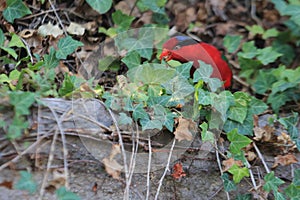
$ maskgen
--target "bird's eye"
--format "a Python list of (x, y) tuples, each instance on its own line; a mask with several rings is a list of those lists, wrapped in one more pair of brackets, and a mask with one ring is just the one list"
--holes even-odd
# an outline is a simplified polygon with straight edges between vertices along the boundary
[(181, 48), (181, 46), (180, 45), (176, 45), (173, 49), (173, 50), (177, 50)]

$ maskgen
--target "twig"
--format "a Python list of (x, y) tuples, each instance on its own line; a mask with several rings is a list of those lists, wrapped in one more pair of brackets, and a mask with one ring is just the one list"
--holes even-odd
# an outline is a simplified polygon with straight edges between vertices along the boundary
[[(127, 163), (127, 158), (122, 137), (120, 130), (118, 126), (118, 123), (114, 115), (110, 109), (108, 109), (104, 103), (98, 100), (97, 100), (100, 104), (106, 108), (110, 115), (112, 119), (116, 129), (119, 139), (119, 145), (120, 143), (123, 158), (124, 166), (125, 176), (126, 184), (126, 188), (129, 187), (130, 187), (130, 185), (128, 186), (129, 177), (129, 173)], [(127, 191), (125, 189), (124, 195), (124, 199), (129, 199), (129, 193), (125, 192)]]
[(267, 165), (264, 159), (262, 154), (261, 153), (259, 149), (256, 145), (254, 141), (253, 144), (253, 145), (259, 157), (262, 162), (267, 173), (270, 173), (270, 170)]
[(258, 188), (256, 184), (255, 180), (251, 167), (250, 162), (249, 164), (248, 160), (246, 160), (247, 167), (249, 170), (250, 176), (254, 189), (257, 190)]
[(14, 158), (11, 160), (7, 162), (0, 166), (0, 171), (4, 169), (10, 165), (17, 162), (22, 156), (28, 153), (40, 143), (44, 138), (48, 137), (48, 135), (45, 135), (41, 137), (37, 140), (25, 150), (23, 151)]
[(58, 131), (56, 130), (52, 140), (52, 145), (51, 143), (50, 151), (47, 164), (47, 169), (44, 175), (44, 176), (40, 190), (39, 198), (37, 199), (42, 200), (43, 198), (43, 197), (45, 190), (46, 182), (48, 178), (48, 174), (50, 173), (51, 164), (53, 160), (54, 156), (55, 147), (55, 143), (57, 139)]
[(262, 26), (262, 22), (261, 21), (256, 15), (256, 5), (255, 4), (256, 0), (251, 0), (251, 11), (250, 11), (252, 19), (259, 25)]
[(157, 200), (160, 192), (160, 188), (161, 189), (164, 178), (169, 170), (169, 166), (171, 161), (172, 154), (176, 141), (175, 139), (174, 139), (171, 147), (167, 163), (163, 174), (159, 182), (159, 185), (156, 192), (155, 199), (156, 200)]
[[(216, 151), (214, 152), (216, 152), (216, 156), (218, 165), (220, 171), (221, 177), (223, 174), (220, 158), (219, 155), (219, 152), (217, 144), (217, 140), (215, 138), (215, 143), (214, 143)], [(225, 191), (227, 199), (228, 200), (230, 200), (230, 197), (228, 192), (226, 191)], [(223, 183), (224, 185), (224, 182), (222, 178)]]
[(147, 187), (146, 200), (148, 200), (150, 195), (150, 175), (151, 167), (152, 153), (151, 138), (150, 134), (148, 134), (148, 146), (149, 150), (147, 151), (149, 151), (148, 160), (147, 178)]

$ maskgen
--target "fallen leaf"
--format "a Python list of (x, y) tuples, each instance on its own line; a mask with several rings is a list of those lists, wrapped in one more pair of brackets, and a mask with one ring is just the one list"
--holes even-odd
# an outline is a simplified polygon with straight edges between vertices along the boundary
[(5, 187), (9, 189), (12, 189), (13, 187), (13, 182), (11, 181), (4, 181), (0, 183), (0, 187)]
[(231, 167), (235, 164), (240, 167), (244, 165), (243, 164), (242, 161), (238, 160), (234, 160), (233, 158), (229, 158), (229, 159), (222, 161), (222, 165), (224, 166), (223, 171), (224, 172), (228, 171)]
[(112, 159), (104, 158), (102, 161), (105, 167), (105, 171), (115, 179), (120, 179), (121, 170), (124, 168), (114, 159), (110, 160)]
[(56, 38), (57, 36), (58, 38), (58, 36), (63, 34), (63, 30), (60, 29), (58, 25), (59, 24), (53, 25), (50, 21), (49, 23), (45, 25), (41, 25), (38, 29), (38, 33), (42, 35), (43, 36), (51, 35)]
[(186, 174), (184, 171), (181, 163), (176, 163), (173, 167), (173, 173), (171, 174), (173, 178), (178, 179), (187, 175)]
[(181, 117), (179, 118), (178, 119), (178, 125), (174, 133), (175, 137), (178, 141), (185, 140), (191, 141), (193, 138), (192, 130), (193, 131), (197, 130), (196, 129), (196, 123), (189, 119), (185, 119)]
[(257, 141), (270, 142), (274, 131), (274, 128), (270, 126), (267, 125), (261, 128), (262, 127), (256, 127), (253, 129), (255, 137), (253, 139)]
[(257, 158), (256, 154), (252, 151), (248, 151), (246, 154), (246, 157), (248, 161), (252, 161)]
[(279, 155), (274, 158), (275, 160), (273, 165), (272, 168), (276, 168), (279, 165), (285, 166), (288, 165), (295, 163), (299, 162), (298, 161), (296, 157), (294, 157), (296, 156), (292, 154), (288, 154), (286, 155)]
[(84, 25), (76, 24), (78, 23), (71, 22), (69, 26), (68, 26), (66, 30), (67, 30), (67, 32), (71, 34), (76, 35), (82, 36), (84, 34), (85, 30)]

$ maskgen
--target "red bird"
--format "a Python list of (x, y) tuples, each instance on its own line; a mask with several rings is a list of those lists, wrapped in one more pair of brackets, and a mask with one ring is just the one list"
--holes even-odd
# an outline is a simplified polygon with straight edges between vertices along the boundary
[(194, 62), (193, 67), (191, 70), (191, 76), (199, 65), (198, 60), (201, 60), (206, 63), (211, 65), (213, 68), (213, 72), (211, 77), (218, 78), (224, 82), (224, 87), (227, 88), (231, 86), (232, 72), (226, 61), (223, 60), (220, 51), (212, 45), (202, 42), (198, 42), (191, 38), (186, 36), (176, 36), (166, 41), (163, 45), (163, 50), (160, 56), (160, 60), (164, 59), (167, 61), (172, 60), (176, 60), (180, 62), (185, 62), (192, 61)]

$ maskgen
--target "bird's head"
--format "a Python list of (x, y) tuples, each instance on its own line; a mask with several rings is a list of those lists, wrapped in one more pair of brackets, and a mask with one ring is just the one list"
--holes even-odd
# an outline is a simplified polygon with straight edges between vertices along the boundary
[(176, 60), (182, 61), (186, 60), (185, 58), (181, 57), (182, 53), (181, 52), (182, 47), (194, 44), (197, 44), (198, 42), (191, 38), (187, 36), (176, 36), (171, 38), (163, 44), (163, 50), (160, 56), (160, 60), (164, 59), (164, 60), (168, 61), (173, 59)]

